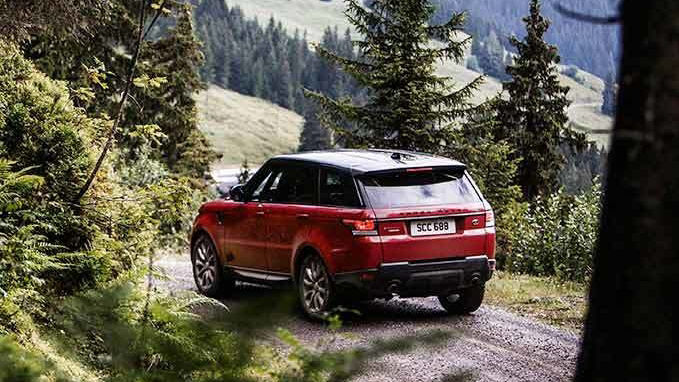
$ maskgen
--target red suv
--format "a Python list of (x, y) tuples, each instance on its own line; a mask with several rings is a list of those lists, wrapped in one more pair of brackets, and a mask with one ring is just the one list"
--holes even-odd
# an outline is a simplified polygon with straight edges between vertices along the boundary
[(468, 173), (464, 164), (450, 159), (405, 151), (338, 150), (277, 156), (267, 161), (245, 185), (233, 186), (227, 199), (208, 202), (202, 206), (194, 223), (191, 244), (191, 255), (195, 280), (199, 290), (209, 296), (215, 296), (233, 287), (235, 280), (269, 284), (292, 281), (298, 291), (302, 307), (308, 315), (319, 316), (328, 311), (343, 298), (360, 299), (437, 296), (447, 312), (468, 313), (479, 308), (483, 299), (485, 282), (490, 278), (495, 267), (495, 233), (493, 212)]

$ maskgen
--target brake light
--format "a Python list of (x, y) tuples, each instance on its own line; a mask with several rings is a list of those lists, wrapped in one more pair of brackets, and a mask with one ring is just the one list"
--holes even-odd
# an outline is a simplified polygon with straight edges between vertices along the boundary
[(429, 168), (412, 168), (406, 169), (406, 172), (410, 173), (423, 172), (432, 172), (433, 170), (433, 168)]
[(487, 210), (485, 219), (486, 227), (494, 227), (495, 225), (495, 219), (494, 212), (491, 210)]
[(343, 219), (342, 223), (349, 227), (354, 235), (361, 236), (373, 235), (377, 235), (376, 224), (375, 220), (371, 219), (358, 220), (352, 219)]

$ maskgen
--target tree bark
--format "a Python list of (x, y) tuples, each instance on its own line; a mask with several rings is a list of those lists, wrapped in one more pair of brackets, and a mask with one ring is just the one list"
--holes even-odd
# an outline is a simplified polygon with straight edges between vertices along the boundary
[(623, 52), (620, 87), (616, 121), (613, 135), (598, 247), (590, 294), (590, 304), (575, 381), (679, 381), (679, 325), (679, 299), (677, 295), (679, 291), (679, 2), (675, 0), (624, 0), (621, 10), (623, 29)]

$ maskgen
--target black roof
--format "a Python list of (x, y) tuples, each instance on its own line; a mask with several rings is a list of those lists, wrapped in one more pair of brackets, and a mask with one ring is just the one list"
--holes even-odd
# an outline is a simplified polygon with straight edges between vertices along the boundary
[(465, 165), (457, 161), (442, 157), (421, 153), (397, 150), (346, 150), (313, 151), (293, 154), (280, 155), (276, 156), (271, 160), (287, 160), (309, 162), (321, 164), (347, 170), (355, 174), (411, 168), (442, 167), (465, 167)]

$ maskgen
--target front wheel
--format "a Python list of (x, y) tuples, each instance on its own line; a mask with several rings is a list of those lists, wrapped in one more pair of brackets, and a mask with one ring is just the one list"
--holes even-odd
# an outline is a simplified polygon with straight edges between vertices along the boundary
[(439, 296), (438, 298), (441, 304), (449, 313), (456, 314), (468, 314), (477, 310), (481, 305), (483, 301), (485, 292), (485, 283), (468, 288), (457, 293), (445, 296)]
[(308, 317), (316, 319), (321, 319), (330, 311), (333, 306), (334, 300), (334, 287), (326, 267), (322, 259), (316, 255), (305, 257), (301, 265), (298, 282), (298, 289), (301, 305), (304, 312)]
[(234, 280), (226, 275), (222, 267), (215, 247), (210, 238), (205, 235), (201, 235), (195, 242), (192, 248), (191, 256), (193, 268), (194, 280), (199, 291), (203, 294), (209, 297), (218, 297), (227, 292), (234, 286)]

